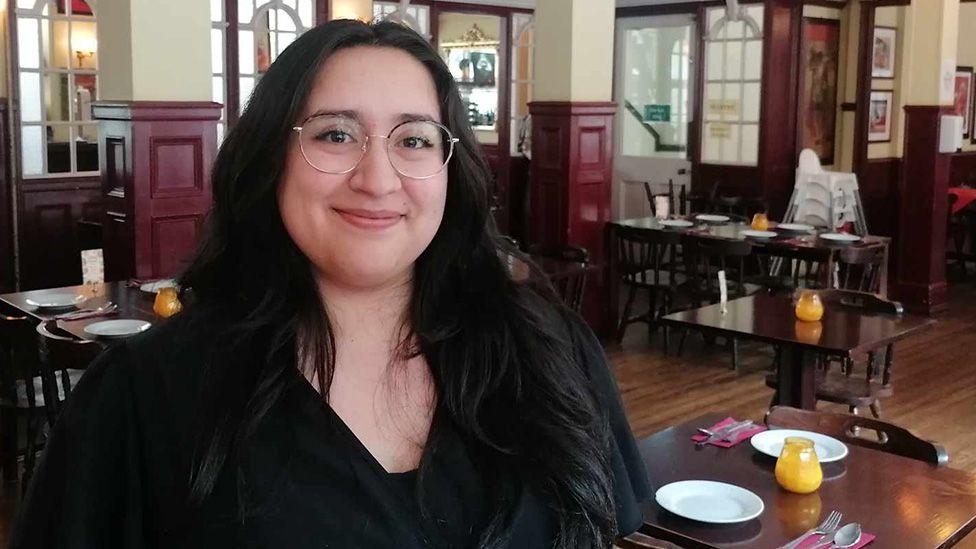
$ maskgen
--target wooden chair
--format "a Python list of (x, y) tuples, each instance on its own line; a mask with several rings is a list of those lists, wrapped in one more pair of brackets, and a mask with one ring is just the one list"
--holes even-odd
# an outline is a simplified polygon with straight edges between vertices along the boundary
[[(783, 406), (775, 406), (767, 412), (765, 422), (768, 426), (775, 427), (807, 430), (831, 436), (846, 443), (925, 462), (939, 467), (947, 465), (949, 459), (947, 451), (941, 445), (923, 440), (904, 428), (875, 419), (840, 414), (812, 411)], [(862, 430), (872, 430), (878, 433), (878, 440), (867, 439), (857, 435)]]
[(789, 293), (801, 288), (810, 289), (821, 288), (825, 279), (825, 271), (829, 262), (830, 252), (824, 250), (809, 248), (796, 248), (785, 247), (781, 248), (756, 249), (754, 253), (760, 274), (748, 276), (745, 281), (765, 287), (770, 293)]
[[(633, 322), (647, 322), (649, 337), (658, 324), (659, 317), (671, 311), (678, 293), (679, 275), (673, 268), (676, 248), (681, 240), (681, 234), (676, 232), (660, 231), (647, 231), (626, 227), (618, 227), (615, 232), (618, 259), (617, 270), (623, 284), (629, 292), (618, 325), (617, 340), (622, 340), (626, 327)], [(642, 290), (648, 292), (649, 306), (647, 311), (635, 316), (631, 316), (637, 293)], [(668, 329), (664, 328), (665, 353), (669, 351)]]
[(716, 181), (704, 192), (692, 193), (686, 196), (689, 207), (689, 213), (713, 213), (715, 209), (715, 205), (721, 183), (720, 181)]
[(727, 196), (719, 195), (714, 200), (713, 212), (729, 216), (733, 220), (739, 222), (745, 222), (748, 218), (748, 210), (746, 200), (740, 196)]
[(78, 339), (58, 328), (55, 320), (38, 324), (35, 329), (38, 336), (38, 348), (42, 379), (45, 385), (45, 394), (57, 395), (56, 399), (49, 400), (46, 406), (49, 423), (53, 426), (60, 411), (61, 405), (91, 363), (103, 349), (97, 342)]
[(618, 538), (614, 543), (614, 547), (620, 549), (680, 549), (679, 546), (669, 542), (655, 538), (639, 532), (636, 532), (625, 537)]
[(852, 246), (842, 249), (838, 256), (838, 288), (863, 292), (877, 293), (880, 291), (881, 277), (886, 256), (885, 247), (881, 245), (874, 246)]
[(529, 247), (530, 256), (548, 258), (580, 264), (580, 268), (562, 273), (546, 273), (544, 269), (540, 269), (546, 276), (554, 291), (567, 306), (577, 312), (581, 310), (588, 272), (590, 267), (589, 253), (585, 248), (574, 246), (546, 246), (534, 245)]
[[(867, 406), (875, 418), (881, 418), (881, 399), (892, 396), (891, 371), (893, 360), (893, 343), (884, 348), (883, 356), (879, 356), (878, 350), (868, 351), (862, 375), (854, 375), (857, 369), (855, 362), (848, 357), (842, 357), (840, 372), (830, 369), (831, 356), (822, 357), (823, 368), (818, 372), (816, 399), (848, 406), (850, 413), (856, 416), (859, 409)], [(857, 309), (867, 314), (886, 314), (899, 315), (904, 312), (901, 303), (886, 300), (874, 294), (847, 290), (831, 289), (818, 292), (826, 307), (843, 307)], [(772, 388), (777, 388), (777, 372), (766, 376), (766, 385)], [(774, 393), (771, 406), (778, 405), (778, 393)]]
[[(718, 280), (718, 271), (725, 271), (728, 298), (733, 299), (757, 293), (762, 287), (745, 282), (746, 262), (752, 252), (752, 244), (744, 240), (731, 240), (701, 237), (691, 234), (682, 234), (681, 239), (682, 252), (685, 259), (685, 267), (688, 278), (687, 285), (693, 307), (720, 301), (720, 288)], [(731, 369), (738, 369), (738, 346), (736, 338), (728, 338), (732, 360)], [(679, 351), (681, 354), (687, 334), (686, 330), (682, 335)]]
[(643, 185), (645, 193), (652, 215), (656, 215), (655, 197), (666, 197), (669, 205), (668, 211), (669, 215), (687, 215), (690, 211), (686, 190), (684, 186), (679, 186), (677, 193), (675, 187), (673, 180), (669, 179), (667, 185), (667, 190), (655, 193), (652, 189), (652, 183), (645, 181)]

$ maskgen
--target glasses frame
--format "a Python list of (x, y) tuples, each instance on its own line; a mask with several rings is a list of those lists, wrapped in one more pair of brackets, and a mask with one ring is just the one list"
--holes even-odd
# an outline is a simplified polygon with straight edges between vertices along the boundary
[[(387, 143), (387, 159), (393, 169), (400, 175), (410, 179), (423, 180), (432, 178), (443, 172), (452, 158), (455, 145), (460, 139), (453, 136), (452, 132), (444, 125), (430, 120), (408, 120), (394, 126), (387, 135), (371, 134), (366, 134), (366, 139), (361, 148), (362, 154), (352, 167), (343, 171), (336, 172), (324, 170), (314, 165), (309, 159), (303, 145), (302, 130), (314, 119), (336, 115), (322, 114), (307, 117), (300, 126), (296, 126), (291, 129), (299, 134), (299, 146), (303, 158), (308, 165), (317, 171), (332, 175), (342, 175), (350, 173), (357, 169), (367, 154), (371, 138), (385, 139)], [(413, 176), (403, 173), (393, 162), (389, 150), (390, 138), (395, 131), (402, 126), (417, 122), (422, 122), (432, 124), (444, 130), (449, 138), (449, 151), (442, 166), (435, 172), (429, 175), (420, 177)]]

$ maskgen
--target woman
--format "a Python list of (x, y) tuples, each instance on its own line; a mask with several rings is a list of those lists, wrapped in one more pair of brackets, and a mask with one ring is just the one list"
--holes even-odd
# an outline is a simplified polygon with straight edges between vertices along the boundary
[(640, 505), (650, 490), (600, 345), (579, 318), (548, 297), (514, 286), (498, 256), (488, 209), (488, 174), (449, 70), (425, 39), (398, 24), (334, 21), (307, 32), (284, 51), (259, 83), (243, 116), (224, 142), (213, 170), (214, 202), (209, 237), (181, 282), (193, 292), (193, 304), (169, 322), (102, 355), (78, 385), (52, 435), (14, 535), (14, 547), (142, 548), (505, 547), (607, 547), (617, 535), (634, 531), (641, 523)]

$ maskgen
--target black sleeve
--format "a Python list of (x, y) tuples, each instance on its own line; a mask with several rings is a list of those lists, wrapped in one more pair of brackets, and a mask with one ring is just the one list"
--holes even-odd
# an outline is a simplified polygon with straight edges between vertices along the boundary
[(603, 348), (593, 332), (578, 315), (573, 314), (569, 321), (572, 338), (591, 381), (593, 389), (608, 419), (612, 437), (610, 448), (611, 462), (614, 478), (614, 493), (619, 535), (626, 535), (638, 530), (643, 521), (642, 504), (650, 500), (651, 490), (643, 461), (625, 414), (618, 387), (609, 367)]
[(42, 548), (49, 549), (142, 549), (145, 545), (143, 538), (143, 492), (131, 373), (125, 348), (119, 346), (105, 352), (89, 367), (70, 396), (50, 436), (15, 524), (10, 547), (14, 549)]

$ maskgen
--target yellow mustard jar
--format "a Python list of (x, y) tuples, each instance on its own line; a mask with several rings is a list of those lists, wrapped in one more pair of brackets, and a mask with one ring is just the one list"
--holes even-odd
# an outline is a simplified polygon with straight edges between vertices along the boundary
[(182, 310), (182, 305), (178, 298), (177, 290), (172, 287), (165, 287), (158, 290), (154, 303), (153, 310), (155, 314), (163, 318), (167, 318), (178, 313)]
[(821, 466), (814, 450), (814, 444), (811, 440), (799, 437), (787, 437), (775, 467), (775, 477), (780, 486), (788, 491), (799, 494), (807, 494), (816, 491), (821, 485), (823, 476)]
[(811, 291), (803, 291), (800, 295), (795, 308), (796, 317), (800, 320), (807, 322), (815, 322), (821, 320), (824, 312), (823, 304), (818, 294)]
[(764, 213), (760, 212), (754, 214), (751, 224), (751, 229), (759, 231), (767, 231), (769, 227), (769, 221), (767, 215)]

